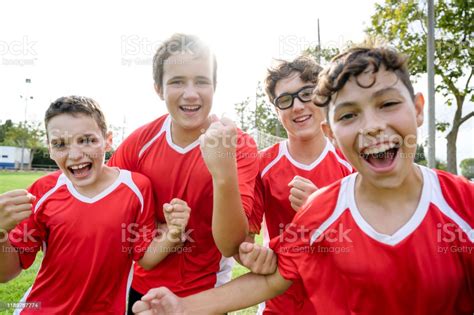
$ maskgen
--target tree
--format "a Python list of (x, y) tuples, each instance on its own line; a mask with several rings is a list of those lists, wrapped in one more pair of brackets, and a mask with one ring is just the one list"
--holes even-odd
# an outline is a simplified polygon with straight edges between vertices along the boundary
[(469, 179), (474, 179), (474, 158), (467, 158), (469, 159), (465, 159), (460, 162), (461, 174), (465, 177)]
[(262, 83), (258, 81), (256, 92), (256, 100), (255, 104), (251, 104), (251, 100), (248, 96), (244, 101), (234, 104), (234, 108), (238, 117), (239, 127), (245, 131), (249, 131), (253, 129), (279, 137), (286, 138), (287, 134), (285, 130), (282, 126), (277, 117), (276, 111), (273, 105), (269, 103), (263, 90)]
[[(437, 79), (435, 90), (446, 98), (448, 107), (455, 105), (455, 113), (451, 123), (441, 122), (437, 125), (440, 129), (451, 127), (446, 137), (447, 141), (447, 165), (448, 171), (456, 174), (457, 170), (456, 143), (459, 130), (462, 124), (474, 116), (474, 111), (463, 113), (463, 107), (467, 101), (474, 102), (473, 87), (470, 83), (474, 70), (472, 61), (474, 57), (474, 51), (471, 47), (474, 31), (474, 18), (473, 1), (465, 0), (438, 0), (435, 6), (435, 13), (437, 23), (435, 33), (435, 75)], [(385, 0), (384, 4), (376, 4), (376, 11), (371, 20), (371, 27), (366, 30), (369, 35), (384, 38), (409, 57), (408, 65), (412, 75), (419, 75), (426, 72), (427, 66), (426, 48), (427, 38), (426, 26), (427, 22), (427, 5), (426, 0), (415, 1), (411, 0)]]
[(1, 125), (0, 126), (0, 143), (2, 143), (5, 139), (6, 132), (12, 127), (13, 127), (13, 125), (12, 121), (8, 119)]
[(22, 147), (31, 149), (30, 159), (29, 164), (30, 166), (36, 151), (45, 146), (44, 143), (44, 137), (45, 133), (42, 128), (40, 123), (27, 122), (27, 123), (22, 122), (18, 124), (12, 124), (5, 132), (4, 138), (0, 145), (7, 146), (11, 146)]
[(422, 165), (426, 165), (426, 159), (424, 151), (424, 146), (421, 144), (417, 144), (417, 146), (414, 161), (416, 163), (420, 163), (418, 162), (424, 161), (425, 164)]

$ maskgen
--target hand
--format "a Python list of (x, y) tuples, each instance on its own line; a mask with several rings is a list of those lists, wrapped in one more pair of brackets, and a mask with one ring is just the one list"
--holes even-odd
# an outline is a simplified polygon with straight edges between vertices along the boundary
[(290, 192), (289, 200), (291, 204), (291, 206), (295, 211), (299, 211), (299, 210), (304, 204), (308, 198), (312, 193), (319, 188), (313, 184), (310, 180), (300, 176), (295, 176), (291, 182), (287, 186), (291, 187)]
[(181, 314), (185, 315), (189, 313), (185, 311), (182, 299), (178, 297), (168, 289), (165, 287), (150, 289), (147, 294), (142, 297), (141, 301), (138, 301), (133, 305), (132, 310), (135, 314), (144, 315), (152, 315), (157, 314), (161, 315), (174, 314)]
[(211, 115), (211, 124), (204, 134), (200, 136), (200, 146), (202, 155), (210, 173), (214, 177), (219, 177), (227, 174), (228, 170), (236, 169), (236, 153), (237, 131), (236, 126), (232, 120), (224, 117), (219, 120), (216, 115)]
[(189, 220), (191, 210), (185, 201), (175, 198), (169, 203), (165, 203), (163, 206), (163, 210), (168, 230), (167, 233), (173, 240), (177, 240), (181, 241), (181, 237), (185, 230)]
[(22, 190), (13, 190), (0, 195), (0, 232), (4, 231), (9, 232), (18, 224), (22, 221), (27, 218), (31, 215), (33, 206), (32, 203), (36, 198), (26, 190)]
[(275, 273), (277, 266), (277, 258), (274, 252), (269, 248), (268, 248), (247, 242), (243, 242), (239, 248), (239, 259), (242, 264), (249, 269), (254, 273), (262, 275), (266, 275)]

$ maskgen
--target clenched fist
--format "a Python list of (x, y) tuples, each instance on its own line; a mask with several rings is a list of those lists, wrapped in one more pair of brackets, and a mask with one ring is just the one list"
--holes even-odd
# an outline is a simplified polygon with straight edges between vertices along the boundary
[(172, 238), (177, 240), (181, 240), (182, 235), (185, 230), (189, 220), (191, 210), (185, 201), (175, 198), (169, 203), (164, 203), (163, 208), (164, 215), (166, 222), (168, 231), (168, 235)]
[(297, 211), (301, 208), (311, 194), (319, 188), (313, 184), (310, 180), (300, 176), (295, 176), (291, 182), (287, 186), (291, 187), (290, 192), (289, 200), (293, 209)]
[(210, 173), (214, 177), (224, 176), (228, 171), (236, 168), (236, 154), (237, 132), (237, 128), (233, 121), (225, 117), (218, 119), (216, 115), (211, 115), (211, 124), (204, 134), (200, 136), (200, 146), (202, 155)]
[(0, 232), (4, 231), (9, 232), (19, 223), (30, 216), (32, 212), (32, 204), (35, 199), (35, 197), (26, 190), (13, 190), (0, 195)]

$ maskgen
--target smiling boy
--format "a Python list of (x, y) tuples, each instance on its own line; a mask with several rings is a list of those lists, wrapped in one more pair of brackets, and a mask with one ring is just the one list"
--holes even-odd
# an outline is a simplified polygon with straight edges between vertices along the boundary
[[(146, 270), (136, 265), (130, 296), (130, 306), (151, 288), (158, 286), (166, 286), (180, 296), (185, 296), (224, 284), (230, 280), (233, 259), (229, 257), (235, 254), (248, 233), (248, 217), (252, 211), (255, 178), (258, 171), (256, 144), (250, 136), (237, 129), (231, 120), (224, 118), (220, 120), (210, 114), (217, 82), (217, 63), (214, 55), (208, 46), (196, 36), (184, 34), (176, 34), (163, 42), (155, 53), (153, 65), (154, 88), (159, 98), (164, 101), (168, 113), (137, 129), (122, 143), (110, 160), (109, 164), (146, 175), (152, 182), (157, 208), (175, 198), (186, 201), (192, 211), (187, 230), (189, 237), (184, 244), (183, 251), (171, 254), (153, 270)], [(164, 222), (163, 215), (158, 215), (157, 222)]]
[(316, 192), (294, 219), (291, 226), (279, 237), (273, 239), (270, 245), (278, 256), (278, 271), (268, 276), (246, 275), (222, 287), (182, 299), (177, 298), (165, 288), (152, 289), (134, 308), (136, 312), (146, 314), (151, 309), (158, 310), (161, 315), (179, 312), (186, 314), (221, 313), (246, 307), (272, 297), (284, 291), (294, 281), (301, 281), (316, 311), (323, 314), (472, 314), (474, 310), (474, 257), (468, 250), (439, 252), (439, 248), (474, 248), (474, 185), (463, 178), (417, 165), (413, 162), (416, 149), (416, 131), (423, 121), (423, 96), (413, 92), (404, 58), (390, 48), (353, 48), (335, 58), (320, 77), (315, 93), (315, 103), (326, 108), (328, 120), (323, 125), (324, 131), (358, 172)]
[(0, 195), (0, 231), (2, 235), (0, 243), (0, 281), (6, 282), (31, 266), (39, 249), (44, 252), (42, 264), (33, 285), (25, 294), (21, 301), (34, 304), (35, 308), (16, 309), (16, 313), (67, 314), (117, 314), (125, 312), (128, 280), (133, 260), (150, 269), (167, 256), (168, 251), (178, 245), (189, 216), (189, 209), (185, 204), (173, 205), (173, 211), (167, 211), (167, 229), (159, 238), (155, 238), (155, 210), (150, 181), (142, 175), (104, 165), (105, 152), (111, 148), (111, 134), (107, 130), (104, 116), (96, 102), (87, 97), (71, 96), (59, 98), (51, 104), (44, 116), (50, 155), (61, 170), (38, 179), (28, 190), (16, 190)]
[[(251, 234), (260, 234), (262, 218), (265, 219), (264, 241), (267, 246), (269, 239), (274, 238), (281, 234), (312, 193), (318, 189), (326, 186), (352, 173), (352, 168), (349, 163), (339, 156), (331, 142), (327, 140), (321, 129), (321, 123), (324, 119), (324, 113), (311, 102), (318, 75), (322, 69), (310, 56), (301, 56), (291, 61), (281, 61), (269, 70), (265, 79), (265, 89), (270, 101), (274, 105), (279, 119), (288, 135), (288, 139), (259, 152), (259, 173), (256, 180), (255, 199), (252, 215), (249, 221)], [(302, 284), (297, 282), (283, 294), (271, 300), (261, 304), (259, 310), (264, 314), (307, 314), (314, 313), (314, 309), (306, 296)]]

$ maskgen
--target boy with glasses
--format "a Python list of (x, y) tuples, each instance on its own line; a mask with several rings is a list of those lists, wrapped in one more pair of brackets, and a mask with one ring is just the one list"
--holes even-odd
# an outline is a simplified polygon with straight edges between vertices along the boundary
[[(324, 118), (321, 110), (313, 105), (311, 101), (313, 91), (321, 68), (311, 57), (301, 56), (290, 62), (283, 61), (269, 70), (265, 80), (265, 89), (271, 103), (275, 106), (278, 118), (287, 132), (288, 140), (278, 143), (259, 153), (259, 172), (256, 181), (254, 208), (250, 220), (250, 233), (256, 234), (260, 233), (262, 219), (264, 218), (264, 244), (268, 245), (269, 239), (273, 239), (281, 234), (312, 193), (318, 189), (326, 186), (343, 177), (352, 173), (352, 167), (336, 153), (334, 146), (325, 137), (320, 126)], [(266, 314), (308, 314), (315, 312), (305, 293), (301, 282), (297, 281), (283, 294), (260, 305), (259, 312)], [(251, 271), (257, 271), (251, 265), (264, 258), (256, 258), (257, 252), (247, 257), (242, 258), (242, 264), (249, 264)], [(250, 246), (246, 245), (248, 250), (254, 250)], [(276, 270), (267, 270), (272, 273)]]

